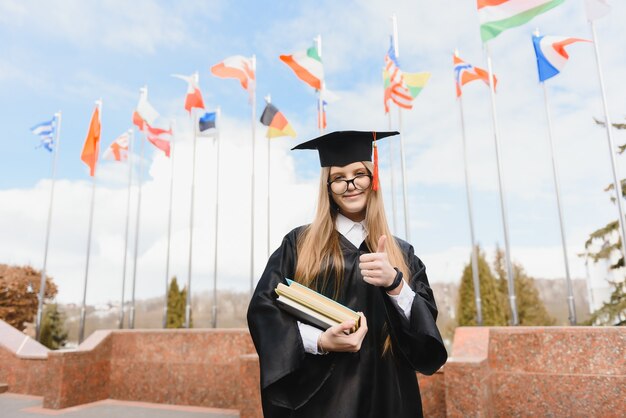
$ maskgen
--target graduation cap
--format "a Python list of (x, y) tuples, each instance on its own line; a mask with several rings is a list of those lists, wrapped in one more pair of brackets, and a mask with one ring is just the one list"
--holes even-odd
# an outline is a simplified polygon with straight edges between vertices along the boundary
[(371, 131), (336, 131), (321, 136), (300, 144), (291, 150), (317, 150), (319, 153), (320, 163), (321, 167), (340, 166), (344, 166), (354, 162), (363, 161), (372, 161), (372, 148), (374, 155), (373, 161), (374, 167), (372, 190), (378, 190), (378, 155), (375, 141), (390, 136), (400, 134), (396, 131), (381, 132)]

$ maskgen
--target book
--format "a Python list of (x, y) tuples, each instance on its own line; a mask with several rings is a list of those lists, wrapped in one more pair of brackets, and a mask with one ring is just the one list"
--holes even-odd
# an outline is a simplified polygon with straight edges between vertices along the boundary
[(325, 330), (335, 325), (351, 320), (355, 321), (355, 325), (350, 331), (350, 333), (355, 332), (360, 327), (360, 317), (356, 312), (345, 306), (317, 292), (290, 279), (286, 279), (287, 284), (279, 283), (275, 290), (278, 296), (277, 301), (279, 307), (292, 315), (302, 322), (304, 322), (321, 329)]

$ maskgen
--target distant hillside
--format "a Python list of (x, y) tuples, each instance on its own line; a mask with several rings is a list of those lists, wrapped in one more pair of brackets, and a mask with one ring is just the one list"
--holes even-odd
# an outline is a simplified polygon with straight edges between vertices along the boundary
[[(248, 292), (218, 291), (218, 307), (217, 324), (219, 328), (230, 328), (247, 327), (245, 318), (249, 299)], [(432, 285), (439, 311), (438, 325), (446, 342), (450, 345), (456, 325), (455, 314), (458, 291), (458, 283), (433, 283)], [(541, 298), (550, 314), (556, 318), (558, 325), (568, 325), (568, 311), (566, 303), (566, 289), (564, 280), (538, 279), (535, 282)], [(95, 307), (88, 306), (85, 335), (89, 335), (96, 329), (118, 329), (119, 305), (109, 304)], [(162, 327), (163, 299), (153, 298), (136, 301), (135, 328), (157, 329)], [(212, 293), (204, 292), (194, 296), (192, 300), (194, 328), (210, 328), (212, 324)], [(573, 284), (578, 321), (582, 322), (589, 317), (585, 280), (573, 280)], [(80, 306), (72, 305), (60, 305), (59, 309), (66, 314), (66, 325), (69, 330), (69, 341), (77, 341)], [(128, 306), (126, 307), (124, 328), (128, 328)]]

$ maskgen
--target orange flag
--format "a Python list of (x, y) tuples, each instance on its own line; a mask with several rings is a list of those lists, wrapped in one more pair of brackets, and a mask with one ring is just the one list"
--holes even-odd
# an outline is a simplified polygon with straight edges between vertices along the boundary
[(101, 129), (99, 109), (99, 105), (96, 105), (91, 120), (88, 132), (81, 155), (81, 160), (89, 166), (90, 170), (90, 176), (94, 176), (99, 153), (99, 146)]

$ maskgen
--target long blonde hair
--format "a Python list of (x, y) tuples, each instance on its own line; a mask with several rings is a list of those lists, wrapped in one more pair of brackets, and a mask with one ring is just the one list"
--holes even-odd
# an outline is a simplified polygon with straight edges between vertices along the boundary
[[(344, 262), (339, 242), (339, 234), (335, 229), (335, 220), (338, 213), (332, 206), (327, 184), (330, 173), (330, 167), (323, 167), (320, 176), (318, 202), (315, 218), (311, 224), (306, 227), (298, 239), (297, 246), (298, 254), (296, 268), (295, 280), (309, 287), (321, 289), (326, 287), (332, 269), (335, 273), (335, 297), (339, 296), (344, 270)], [(366, 207), (365, 223), (368, 234), (366, 242), (369, 249), (377, 252), (378, 240), (382, 235), (387, 235), (386, 250), (390, 263), (401, 271), (406, 278), (410, 277), (407, 263), (397, 242), (391, 233), (386, 220), (381, 190), (379, 186), (378, 191), (370, 190)], [(368, 161), (362, 161), (364, 165), (371, 174), (373, 170), (373, 164)]]

